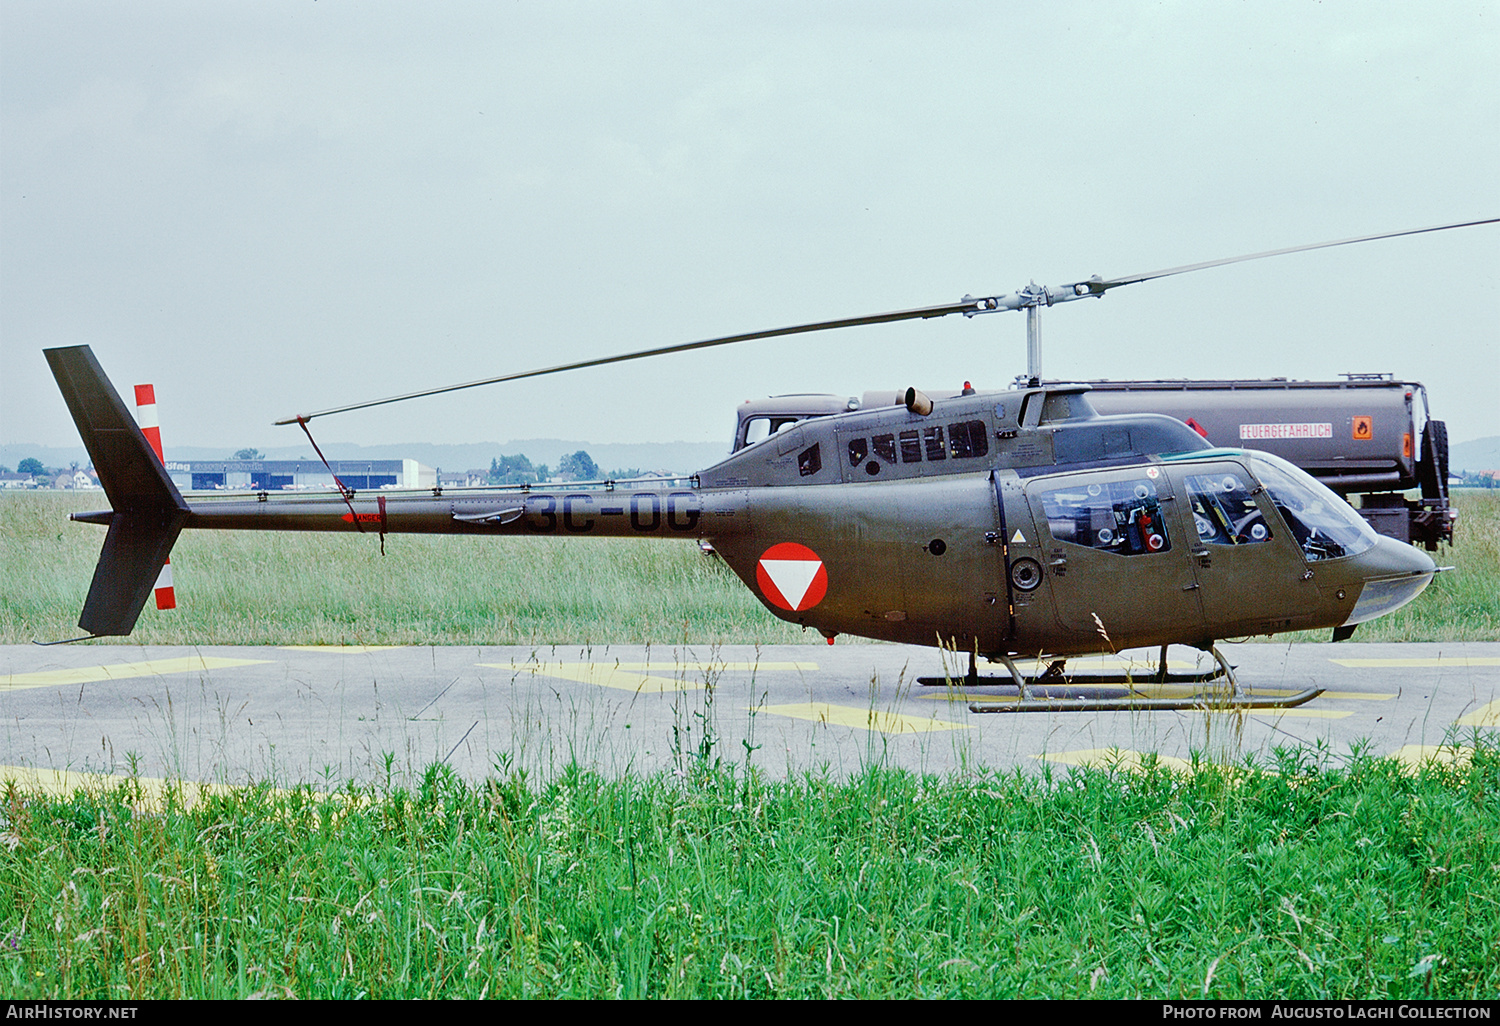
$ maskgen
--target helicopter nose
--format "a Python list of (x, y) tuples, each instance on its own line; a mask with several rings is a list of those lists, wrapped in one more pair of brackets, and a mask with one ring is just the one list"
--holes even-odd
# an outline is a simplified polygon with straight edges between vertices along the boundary
[(1381, 536), (1375, 547), (1358, 556), (1358, 573), (1363, 579), (1361, 591), (1353, 609), (1345, 622), (1345, 626), (1352, 626), (1390, 613), (1415, 599), (1428, 585), (1437, 571), (1437, 566), (1427, 554), (1409, 545)]

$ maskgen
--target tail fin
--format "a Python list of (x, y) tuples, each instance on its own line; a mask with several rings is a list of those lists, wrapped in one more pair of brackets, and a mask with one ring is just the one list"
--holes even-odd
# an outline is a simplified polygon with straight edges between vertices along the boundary
[(152, 591), (158, 575), (188, 515), (188, 506), (87, 345), (44, 351), (112, 507), (108, 532), (78, 626), (93, 635), (128, 635)]

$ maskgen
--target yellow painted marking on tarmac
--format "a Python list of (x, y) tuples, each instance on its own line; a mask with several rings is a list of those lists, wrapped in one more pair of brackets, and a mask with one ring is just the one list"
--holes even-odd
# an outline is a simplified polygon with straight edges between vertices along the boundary
[(15, 674), (0, 677), (0, 691), (40, 687), (71, 685), (210, 670), (267, 663), (271, 660), (206, 657), (195, 656)]
[[(1104, 748), (1040, 754), (1032, 757), (1063, 765), (1115, 769), (1131, 772), (1144, 772), (1146, 753), (1116, 748)], [(1181, 771), (1192, 770), (1192, 761), (1180, 757), (1156, 755), (1155, 760), (1161, 767)]]
[(1353, 658), (1329, 660), (1335, 664), (1351, 668), (1371, 668), (1418, 667), (1424, 668), (1447, 667), (1464, 667), (1468, 668), (1489, 667), (1500, 667), (1500, 657), (1458, 656), (1419, 658), (1362, 659)]
[[(603, 687), (640, 693), (665, 693), (698, 690), (703, 687), (703, 682), (686, 677), (665, 677), (615, 669), (612, 665), (588, 663), (569, 664), (539, 664), (533, 672), (537, 675), (560, 678)], [(523, 672), (531, 667), (522, 667)]]
[(1259, 717), (1282, 718), (1321, 719), (1328, 720), (1341, 719), (1353, 715), (1352, 710), (1329, 710), (1298, 708), (1289, 709), (1250, 709), (1244, 711), (1246, 715)]
[(1457, 725), (1486, 727), (1500, 727), (1500, 701), (1493, 701), (1472, 712), (1461, 717), (1455, 721)]
[(6, 789), (13, 783), (18, 790), (25, 793), (39, 793), (54, 797), (67, 797), (79, 791), (94, 793), (107, 791), (112, 792), (126, 784), (138, 789), (139, 801), (131, 803), (137, 808), (159, 810), (165, 806), (167, 793), (175, 792), (182, 806), (191, 808), (206, 794), (223, 795), (232, 793), (233, 789), (224, 785), (141, 777), (126, 777), (102, 774), (11, 766), (0, 766), (0, 790)]
[(1352, 692), (1325, 690), (1319, 698), (1329, 698), (1368, 701), (1381, 701), (1393, 699), (1398, 696), (1394, 693), (1362, 692)]
[(969, 725), (862, 708), (832, 705), (825, 703), (801, 703), (758, 707), (757, 712), (889, 734), (915, 733), (967, 729), (971, 729)]
[(1409, 771), (1414, 772), (1425, 764), (1434, 764), (1457, 768), (1461, 768), (1468, 765), (1472, 758), (1474, 749), (1466, 746), (1409, 744), (1392, 753), (1390, 757), (1401, 763)]
[(292, 646), (279, 646), (285, 650), (326, 653), (337, 653), (358, 654), (402, 648), (408, 646), (384, 645), (340, 645), (312, 646), (294, 645)]
[[(482, 663), (477, 665), (492, 668), (507, 669), (536, 676), (555, 677), (598, 686), (640, 693), (669, 693), (702, 689), (706, 685), (700, 675), (726, 671), (759, 671), (815, 670), (818, 664), (809, 662), (695, 662), (667, 663), (622, 662), (618, 663), (532, 663), (516, 664)], [(655, 668), (658, 674), (647, 674), (639, 671)], [(676, 676), (668, 677), (660, 674), (672, 671)]]

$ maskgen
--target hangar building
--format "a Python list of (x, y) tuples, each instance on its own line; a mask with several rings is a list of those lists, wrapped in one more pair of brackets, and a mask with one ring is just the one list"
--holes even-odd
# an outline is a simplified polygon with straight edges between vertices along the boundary
[[(336, 487), (332, 476), (320, 460), (276, 460), (166, 461), (165, 466), (174, 484), (182, 491), (246, 490), (251, 491), (295, 490), (331, 490)], [(329, 464), (345, 486), (357, 490), (388, 488), (430, 488), (436, 485), (436, 471), (409, 459), (387, 460), (333, 460)]]

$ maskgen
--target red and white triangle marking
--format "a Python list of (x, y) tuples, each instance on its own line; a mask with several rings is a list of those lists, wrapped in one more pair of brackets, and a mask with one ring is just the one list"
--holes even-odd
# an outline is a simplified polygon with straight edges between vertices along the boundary
[(758, 562), (756, 572), (757, 582), (765, 598), (775, 606), (794, 612), (808, 609), (818, 604), (827, 592), (827, 572), (821, 559), (811, 548), (792, 542), (782, 542), (767, 549)]

